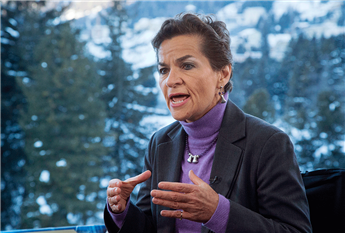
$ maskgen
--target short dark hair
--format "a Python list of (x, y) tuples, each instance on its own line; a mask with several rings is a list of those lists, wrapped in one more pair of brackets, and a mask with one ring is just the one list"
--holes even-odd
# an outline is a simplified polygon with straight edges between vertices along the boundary
[[(206, 57), (214, 71), (220, 71), (225, 66), (230, 64), (232, 68), (232, 56), (230, 48), (230, 35), (225, 23), (221, 21), (213, 20), (211, 16), (207, 15), (194, 14), (190, 13), (177, 14), (173, 19), (167, 19), (162, 25), (159, 31), (152, 41), (152, 44), (158, 58), (158, 51), (163, 41), (181, 35), (195, 35), (202, 38), (201, 51)], [(231, 92), (232, 88), (232, 74), (231, 72), (230, 80), (224, 87), (225, 91)]]

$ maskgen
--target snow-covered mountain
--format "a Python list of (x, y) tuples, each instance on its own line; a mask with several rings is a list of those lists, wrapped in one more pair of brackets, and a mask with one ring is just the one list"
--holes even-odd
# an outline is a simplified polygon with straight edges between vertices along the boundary
[[(235, 62), (240, 62), (244, 60), (248, 57), (258, 58), (262, 55), (258, 51), (262, 43), (263, 33), (259, 28), (260, 21), (270, 21), (267, 37), (270, 48), (270, 56), (278, 60), (283, 58), (286, 48), (291, 38), (295, 38), (302, 33), (310, 38), (323, 36), (327, 38), (341, 34), (345, 34), (344, 17), (344, 1), (272, 1), (269, 7), (262, 2), (256, 2), (253, 7), (245, 1), (230, 2), (216, 12), (209, 9), (200, 9), (190, 1), (181, 6), (180, 12), (213, 13), (220, 20), (225, 22), (231, 35), (231, 46)], [(123, 58), (128, 62), (133, 64), (133, 69), (145, 67), (155, 64), (156, 60), (154, 52), (151, 46), (150, 42), (159, 29), (161, 24), (167, 18), (163, 11), (161, 16), (152, 18), (147, 17), (143, 17), (132, 23), (133, 27), (127, 29), (127, 32), (123, 39), (123, 48), (124, 46)], [(96, 56), (103, 57), (108, 53), (101, 51), (95, 44), (106, 41), (110, 42), (106, 32), (106, 28), (97, 23), (97, 13), (90, 16), (89, 22), (94, 21), (94, 24), (89, 24), (86, 30), (90, 36), (95, 31), (104, 33), (97, 33), (96, 43), (90, 42), (89, 47), (91, 53)], [(240, 45), (244, 45), (245, 51), (237, 52)], [(140, 7), (145, 7), (145, 4), (141, 3)], [(152, 6), (152, 1), (148, 7)], [(84, 40), (88, 37), (84, 35)], [(139, 11), (145, 11), (143, 8)]]
[[(239, 1), (219, 2), (212, 8), (204, 2), (197, 1), (179, 2), (173, 5), (170, 1), (164, 2), (160, 1), (156, 2), (136, 2), (128, 6), (128, 14), (133, 16), (128, 23), (125, 34), (122, 39), (123, 53), (124, 60), (132, 65), (133, 71), (156, 64), (156, 57), (150, 42), (159, 29), (164, 20), (180, 12), (211, 13), (218, 19), (225, 22), (231, 36), (231, 47), (235, 64), (243, 62), (248, 58), (261, 58), (263, 40), (266, 40), (269, 48), (269, 56), (278, 61), (282, 60), (291, 40), (302, 34), (307, 38), (320, 37), (328, 38), (332, 36), (345, 35), (345, 1), (267, 1), (257, 2)], [(111, 43), (106, 26), (103, 26), (97, 11), (93, 11), (86, 17), (77, 20), (77, 25), (83, 29), (81, 39), (88, 41), (87, 46), (90, 53), (96, 57), (103, 58), (110, 56), (109, 52), (102, 49), (100, 43)], [(170, 115), (145, 118), (140, 124), (162, 126), (174, 121)], [(166, 109), (165, 102), (161, 93), (157, 108)], [(154, 75), (158, 78), (158, 74)]]

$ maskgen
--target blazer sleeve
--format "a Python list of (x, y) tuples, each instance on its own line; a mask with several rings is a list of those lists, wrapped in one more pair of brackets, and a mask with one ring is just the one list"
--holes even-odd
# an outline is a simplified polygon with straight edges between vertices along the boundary
[(256, 177), (256, 187), (251, 191), (256, 192), (257, 210), (254, 211), (230, 199), (231, 205), (227, 228), (227, 232), (244, 232), (248, 233), (273, 232), (279, 233), (294, 232), (312, 232), (309, 216), (309, 208), (302, 179), (292, 144), (288, 136), (282, 132), (276, 132), (265, 142), (261, 148), (257, 148), (260, 152), (255, 174), (251, 174)]
[[(156, 228), (153, 221), (151, 210), (151, 199), (150, 195), (151, 187), (151, 183), (152, 175), (151, 178), (141, 184), (139, 193), (138, 197), (138, 201), (136, 205), (131, 202), (126, 216), (123, 225), (121, 229), (115, 224), (110, 215), (106, 206), (104, 212), (104, 219), (105, 225), (109, 233), (124, 233), (128, 232), (145, 233), (156, 232)], [(152, 146), (152, 142), (154, 137), (152, 137), (149, 144), (145, 157), (144, 170), (148, 170), (152, 171), (151, 164), (150, 153)]]

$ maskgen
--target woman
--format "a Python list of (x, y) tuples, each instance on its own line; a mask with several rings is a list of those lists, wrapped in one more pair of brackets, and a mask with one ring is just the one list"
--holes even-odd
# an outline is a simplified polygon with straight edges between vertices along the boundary
[[(110, 181), (107, 192), (108, 197), (104, 215), (106, 226), (109, 232), (268, 232), (311, 232), (308, 204), (292, 145), (287, 135), (278, 129), (256, 118), (244, 113), (227, 98), (227, 92), (231, 91), (232, 63), (229, 34), (223, 22), (215, 21), (208, 17), (185, 14), (165, 21), (152, 43), (156, 51), (160, 78), (159, 83), (171, 114), (177, 121), (155, 133), (151, 138), (145, 158), (145, 172), (137, 176), (124, 181), (116, 179)], [(136, 205), (130, 202), (130, 193), (139, 182), (141, 185)]]

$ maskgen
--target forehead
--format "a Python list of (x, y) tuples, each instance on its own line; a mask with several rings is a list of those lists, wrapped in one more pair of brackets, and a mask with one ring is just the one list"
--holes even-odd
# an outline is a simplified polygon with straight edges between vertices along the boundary
[(171, 59), (177, 59), (184, 56), (189, 55), (196, 58), (204, 57), (201, 51), (201, 43), (202, 41), (200, 37), (192, 35), (180, 35), (163, 41), (158, 51), (158, 61), (161, 63)]

